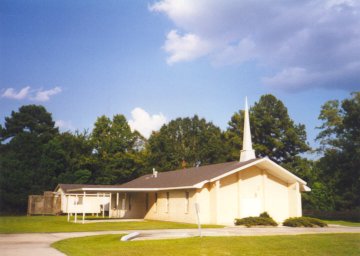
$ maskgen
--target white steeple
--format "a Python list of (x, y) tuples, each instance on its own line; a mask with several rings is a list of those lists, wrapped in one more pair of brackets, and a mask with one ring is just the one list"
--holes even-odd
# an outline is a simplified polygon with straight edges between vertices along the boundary
[(244, 122), (243, 137), (243, 147), (240, 154), (240, 162), (249, 161), (247, 160), (255, 159), (255, 152), (252, 147), (251, 135), (250, 126), (249, 116), (248, 109), (247, 96), (245, 99)]

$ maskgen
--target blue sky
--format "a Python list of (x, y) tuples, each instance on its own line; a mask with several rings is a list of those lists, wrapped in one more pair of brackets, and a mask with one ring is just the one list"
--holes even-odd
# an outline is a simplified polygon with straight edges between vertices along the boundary
[(348, 98), (351, 91), (359, 91), (360, 84), (360, 2), (355, 0), (293, 1), (248, 1), (216, 0), (112, 1), (39, 1), (0, 0), (0, 122), (4, 124), (4, 118), (24, 104), (41, 104), (46, 107), (62, 130), (91, 129), (97, 117), (104, 114), (108, 116), (120, 113), (127, 117), (131, 125), (147, 136), (151, 130), (159, 128), (161, 124), (177, 117), (191, 116), (197, 114), (225, 130), (233, 112), (243, 108), (244, 97), (248, 96), (250, 105), (259, 99), (261, 95), (271, 93), (284, 102), (295, 122), (305, 124), (310, 145), (315, 145), (320, 106), (327, 100)]

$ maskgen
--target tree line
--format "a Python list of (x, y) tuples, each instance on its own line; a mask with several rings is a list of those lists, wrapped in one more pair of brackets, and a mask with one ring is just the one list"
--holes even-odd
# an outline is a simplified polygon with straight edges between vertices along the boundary
[[(242, 110), (235, 112), (228, 123), (227, 129), (223, 131), (211, 122), (197, 116), (175, 119), (164, 125), (147, 140), (139, 132), (131, 130), (125, 117), (119, 113), (112, 117), (102, 116), (98, 117), (91, 132), (60, 132), (53, 121), (52, 116), (42, 105), (24, 105), (5, 119), (4, 126), (0, 125), (0, 213), (22, 213), (26, 211), (28, 194), (39, 194), (47, 190), (53, 190), (58, 183), (101, 184), (120, 184), (150, 172), (155, 167), (159, 172), (200, 165), (239, 160), (239, 153), (242, 146), (243, 121), (244, 115)], [(273, 95), (264, 95), (249, 109), (253, 144), (257, 157), (268, 157), (308, 182), (313, 191), (303, 194), (303, 205), (304, 209), (331, 210), (356, 209), (360, 203), (360, 92), (354, 92), (344, 101), (332, 100), (324, 103), (320, 110), (319, 119), (322, 123), (317, 138), (321, 147), (312, 150), (307, 141), (305, 126), (291, 119), (285, 105)], [(303, 154), (315, 151), (321, 154), (318, 160), (307, 159)]]

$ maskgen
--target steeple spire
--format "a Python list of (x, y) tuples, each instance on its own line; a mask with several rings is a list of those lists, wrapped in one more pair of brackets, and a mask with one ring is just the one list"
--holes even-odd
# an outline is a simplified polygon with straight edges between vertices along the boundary
[(255, 152), (252, 147), (251, 135), (250, 126), (249, 116), (248, 109), (247, 96), (245, 99), (244, 122), (243, 137), (243, 147), (240, 154), (240, 162), (249, 161), (247, 160), (255, 159)]

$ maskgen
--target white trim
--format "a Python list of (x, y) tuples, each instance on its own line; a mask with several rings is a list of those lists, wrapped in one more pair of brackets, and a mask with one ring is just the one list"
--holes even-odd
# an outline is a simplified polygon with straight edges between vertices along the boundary
[(203, 187), (206, 183), (211, 182), (209, 180), (205, 180), (201, 182), (194, 185), (193, 184), (193, 188), (199, 189)]
[[(262, 158), (242, 166), (229, 171), (223, 174), (213, 178), (209, 180), (205, 180), (191, 186), (174, 187), (158, 188), (100, 188), (102, 187), (94, 188), (86, 188), (86, 187), (75, 189), (68, 190), (69, 192), (74, 191), (100, 191), (123, 192), (144, 192), (173, 190), (194, 189), (198, 189), (203, 187), (207, 183), (216, 181), (233, 174), (250, 167), (258, 164), (262, 162), (266, 162), (270, 164), (274, 168), (276, 168), (283, 173), (289, 177), (300, 183), (305, 186), (307, 183), (303, 180), (298, 177), (279, 165), (274, 162), (268, 158)], [(305, 191), (309, 191), (307, 190), (304, 188)]]
[(233, 170), (211, 179), (210, 178), (210, 182), (214, 182), (215, 181), (223, 178), (233, 174), (237, 172), (250, 167), (258, 164), (265, 161), (268, 163), (270, 163), (274, 168), (278, 168), (280, 171), (294, 179), (295, 181), (299, 182), (304, 185), (308, 184), (303, 180), (298, 177), (279, 165), (274, 162), (268, 158), (262, 158), (258, 160), (250, 163), (241, 167), (237, 168)]
[(302, 190), (300, 191), (309, 192), (311, 191), (311, 188), (307, 186), (302, 184), (301, 188), (302, 186)]
[[(100, 188), (86, 188), (86, 187), (78, 189), (70, 190), (67, 191), (106, 191), (117, 192), (115, 191), (124, 192), (148, 192), (155, 191), (174, 190), (191, 189), (195, 189), (197, 188), (195, 184), (194, 186), (173, 187), (159, 188)], [(209, 181), (204, 181), (204, 184), (208, 182)]]
[(284, 172), (288, 175), (295, 179), (297, 181), (305, 185), (308, 183), (306, 182), (295, 175), (284, 168), (271, 160), (268, 158), (263, 158), (263, 159), (282, 171)]

